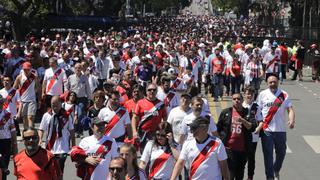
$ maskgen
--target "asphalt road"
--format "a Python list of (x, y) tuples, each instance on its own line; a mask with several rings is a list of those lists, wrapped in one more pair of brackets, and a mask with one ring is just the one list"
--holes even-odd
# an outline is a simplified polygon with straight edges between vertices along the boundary
[[(287, 146), (288, 146), (286, 158), (284, 162), (283, 167), (280, 173), (281, 180), (315, 180), (320, 179), (320, 134), (319, 128), (320, 126), (320, 85), (309, 81), (298, 82), (294, 81), (285, 81), (280, 87), (289, 93), (289, 95), (292, 100), (296, 114), (296, 128), (292, 130), (288, 130), (287, 137)], [(261, 143), (259, 143), (256, 155), (256, 172), (255, 179), (260, 180), (265, 179), (264, 171), (263, 158), (261, 148)], [(214, 118), (217, 119), (221, 109), (231, 106), (231, 98), (226, 98), (220, 102), (214, 103), (210, 97), (208, 99), (210, 103), (210, 108)], [(78, 179), (75, 174), (76, 170), (74, 165), (68, 157), (66, 164), (64, 178), (69, 180)], [(10, 163), (10, 169), (11, 173), (8, 179), (17, 179), (12, 175), (13, 171), (12, 160)], [(22, 141), (19, 144), (19, 149), (23, 148)], [(76, 142), (80, 142), (78, 138)], [(264, 88), (265, 84), (261, 87)]]

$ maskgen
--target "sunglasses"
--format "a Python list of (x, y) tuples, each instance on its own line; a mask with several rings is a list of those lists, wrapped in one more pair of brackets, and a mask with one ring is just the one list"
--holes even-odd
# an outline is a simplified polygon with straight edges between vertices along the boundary
[(122, 167), (109, 167), (109, 170), (112, 172), (116, 170), (118, 171), (116, 172), (122, 172), (124, 168)]
[(25, 141), (29, 141), (34, 140), (32, 141), (36, 141), (40, 138), (37, 136), (27, 136), (23, 138)]
[(156, 91), (158, 89), (150, 89), (146, 90), (151, 92), (152, 91)]
[(232, 98), (232, 100), (241, 100), (241, 98)]

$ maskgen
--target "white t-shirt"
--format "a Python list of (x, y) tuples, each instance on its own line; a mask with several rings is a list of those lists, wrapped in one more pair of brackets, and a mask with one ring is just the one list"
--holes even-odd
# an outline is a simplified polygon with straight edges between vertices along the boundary
[[(18, 90), (16, 90), (15, 94), (11, 99), (11, 101), (10, 101), (7, 109), (6, 110), (11, 113), (11, 117), (15, 116), (17, 113), (17, 103), (20, 99), (20, 95)], [(13, 89), (14, 88), (10, 88), (8, 91), (4, 88), (0, 90), (0, 94), (2, 97), (6, 99), (8, 95)]]
[(278, 89), (276, 93), (274, 94), (269, 90), (271, 89), (268, 89), (261, 91), (257, 99), (257, 104), (259, 105), (259, 109), (258, 113), (262, 112), (263, 121), (265, 121), (265, 117), (266, 117), (268, 113), (270, 108), (273, 106), (275, 106), (274, 102), (281, 92), (283, 92), (285, 98), (283, 102), (273, 117), (273, 118), (265, 131), (276, 132), (285, 132), (286, 130), (286, 118), (285, 114), (287, 108), (292, 107), (292, 104), (290, 99), (288, 93), (282, 90)]
[[(35, 102), (36, 100), (35, 83), (35, 79), (38, 77), (35, 77), (31, 83), (27, 88), (23, 94), (20, 94), (21, 101), (24, 102)], [(24, 73), (20, 74), (22, 75), (20, 81), (20, 90), (21, 88), (24, 83), (28, 78), (26, 77)], [(35, 76), (37, 76), (36, 73)]]
[[(62, 129), (62, 137), (57, 137), (51, 151), (53, 154), (57, 154), (68, 153), (70, 150), (70, 144), (69, 146), (70, 138), (70, 130), (73, 130), (74, 128), (73, 122), (71, 117), (70, 116), (67, 118), (63, 118), (63, 121), (65, 121), (65, 124), (63, 128)], [(51, 114), (47, 112), (43, 115), (39, 128), (39, 130), (45, 131), (47, 136), (46, 137), (46, 146), (47, 144), (51, 138), (52, 134), (53, 121), (55, 120), (51, 117), (53, 117), (54, 113)], [(56, 129), (57, 134), (58, 133), (58, 129)]]
[[(54, 70), (50, 67), (51, 68), (46, 69), (44, 77), (44, 80), (47, 81), (46, 86), (46, 94), (53, 96), (60, 95), (63, 93), (63, 86), (66, 81), (67, 81), (67, 77), (64, 70), (63, 69), (59, 68), (58, 68)], [(51, 81), (54, 77), (54, 74), (58, 71), (60, 70), (61, 69), (61, 72), (58, 77), (56, 77), (54, 82), (49, 91), (48, 92), (49, 85)]]
[[(275, 58), (278, 58), (276, 59), (281, 60), (275, 55), (274, 55), (270, 52), (266, 54), (263, 59), (263, 63), (267, 65)], [(278, 62), (277, 61), (273, 62), (267, 69), (266, 67), (266, 71), (265, 69), (266, 73), (274, 73), (279, 72), (279, 69), (276, 69), (279, 68), (279, 67), (276, 68), (275, 65)]]
[(216, 141), (214, 142), (219, 144), (216, 147), (200, 165), (195, 172), (192, 178), (194, 180), (220, 180), (222, 179), (221, 170), (219, 165), (219, 161), (222, 161), (227, 159), (227, 155), (223, 144), (220, 139), (210, 136), (209, 137), (205, 142), (201, 144), (197, 143), (195, 139), (188, 141), (187, 141), (183, 144), (181, 152), (179, 158), (180, 159), (184, 160), (188, 166), (187, 168), (190, 169), (191, 165), (194, 160), (206, 146), (210, 141)]
[[(154, 141), (149, 141), (146, 145), (144, 149), (143, 153), (140, 160), (146, 163), (150, 162), (149, 169), (149, 174), (152, 167), (153, 167), (154, 161), (162, 155), (165, 151), (167, 147), (165, 146), (158, 146), (154, 145)], [(158, 179), (170, 179), (171, 176), (173, 171), (173, 168), (175, 164), (175, 160), (172, 154), (171, 154), (169, 158), (155, 174), (153, 177), (153, 178)]]
[[(109, 165), (112, 159), (119, 156), (117, 151), (118, 147), (116, 143), (113, 139), (108, 136), (104, 136), (100, 139), (98, 140), (93, 134), (92, 136), (86, 137), (80, 141), (79, 146), (81, 148), (85, 151), (88, 156), (101, 156), (101, 153), (104, 153), (102, 152), (96, 152), (102, 149), (106, 151), (110, 151), (103, 157), (101, 157), (102, 159), (98, 165), (95, 168), (92, 174), (91, 175), (90, 180), (102, 180), (107, 179), (109, 172)], [(106, 141), (112, 141), (111, 148), (110, 150), (109, 147), (103, 145), (104, 141), (105, 143)], [(105, 147), (101, 148), (101, 146)]]
[(186, 112), (182, 110), (180, 106), (173, 108), (170, 112), (167, 119), (167, 122), (170, 123), (173, 131), (173, 134), (175, 142), (179, 142), (179, 138), (178, 140), (179, 135), (181, 135), (182, 129), (182, 122), (185, 116), (186, 116), (191, 113), (192, 113), (192, 109), (190, 107), (189, 111)]
[[(188, 125), (192, 123), (196, 118), (196, 117), (193, 112), (184, 117), (184, 118), (182, 122), (182, 132), (180, 132), (184, 135), (187, 135), (186, 141), (190, 140), (194, 139), (194, 137), (190, 130), (190, 127)], [(206, 113), (204, 112), (203, 112), (199, 115), (203, 117), (208, 116), (210, 117), (210, 122), (208, 130), (208, 133), (211, 134), (213, 132), (217, 131), (217, 128), (215, 123), (212, 117)]]
[(110, 109), (109, 106), (107, 106), (103, 108), (99, 111), (98, 117), (108, 123), (110, 123), (111, 119), (120, 111), (125, 111), (125, 113), (121, 116), (123, 117), (119, 117), (120, 119), (116, 125), (107, 133), (107, 135), (113, 138), (117, 138), (123, 136), (126, 132), (126, 131), (125, 127), (131, 123), (130, 118), (128, 111), (124, 108), (123, 107), (119, 107), (116, 111)]

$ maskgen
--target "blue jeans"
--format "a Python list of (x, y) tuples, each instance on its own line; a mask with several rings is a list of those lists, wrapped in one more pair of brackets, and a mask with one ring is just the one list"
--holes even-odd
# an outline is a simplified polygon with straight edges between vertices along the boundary
[(238, 93), (240, 93), (241, 77), (239, 76), (234, 76), (236, 77), (230, 76), (231, 82), (231, 94)]
[(218, 97), (221, 96), (222, 98), (223, 92), (223, 75), (221, 74), (214, 74), (212, 78), (213, 88), (213, 95), (215, 100), (218, 100)]
[[(261, 133), (261, 137), (262, 147), (264, 157), (265, 173), (267, 178), (274, 178), (274, 172), (279, 172), (282, 166), (286, 153), (286, 132), (268, 132), (271, 134), (266, 135), (265, 133)], [(276, 157), (274, 162), (273, 153), (273, 149), (275, 149), (275, 153)]]

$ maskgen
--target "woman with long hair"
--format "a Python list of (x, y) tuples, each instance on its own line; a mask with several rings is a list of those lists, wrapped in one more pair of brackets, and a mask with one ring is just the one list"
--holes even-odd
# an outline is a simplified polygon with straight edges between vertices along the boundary
[(145, 147), (143, 152), (139, 166), (140, 168), (145, 169), (149, 165), (147, 170), (149, 175), (149, 179), (160, 179), (165, 180), (170, 179), (175, 163), (179, 156), (179, 149), (177, 145), (173, 139), (173, 135), (171, 125), (167, 122), (161, 122), (158, 127), (155, 135), (154, 140), (149, 141)]
[(133, 145), (129, 144), (123, 144), (120, 148), (119, 155), (126, 160), (127, 164), (127, 171), (126, 180), (147, 180), (147, 177), (144, 170), (139, 168), (138, 164), (137, 153), (136, 149)]

